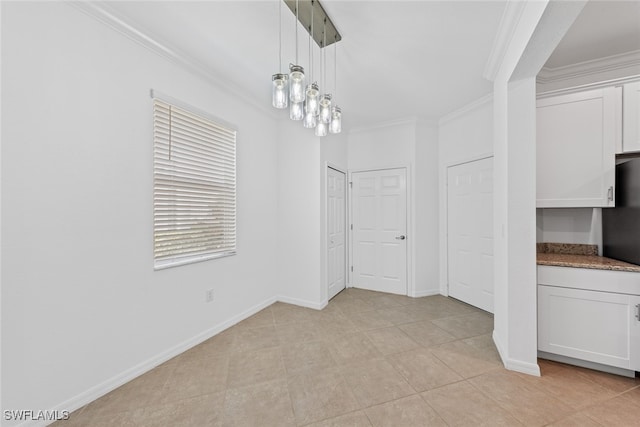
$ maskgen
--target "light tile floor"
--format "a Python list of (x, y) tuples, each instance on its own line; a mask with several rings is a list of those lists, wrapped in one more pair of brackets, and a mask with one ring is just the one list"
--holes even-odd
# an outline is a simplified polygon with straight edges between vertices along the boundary
[(640, 379), (631, 379), (541, 360), (542, 377), (538, 378), (512, 372), (503, 368), (492, 341), (493, 320), (491, 315), (455, 300), (439, 296), (416, 299), (356, 289), (347, 289), (333, 299), (324, 310), (318, 311), (277, 303), (73, 413), (69, 420), (56, 423), (57, 427), (88, 426), (408, 426), (640, 426)]

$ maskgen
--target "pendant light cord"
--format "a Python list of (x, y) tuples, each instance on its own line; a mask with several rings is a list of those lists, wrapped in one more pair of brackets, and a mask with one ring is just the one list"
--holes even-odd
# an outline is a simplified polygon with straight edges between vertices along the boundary
[(282, 1), (279, 1), (279, 65), (278, 65), (280, 72), (281, 75), (282, 73), (282, 11), (281, 13), (282, 5)]
[(326, 17), (324, 20), (323, 34), (323, 38), (322, 65), (322, 69), (323, 85), (326, 89)]
[(310, 66), (311, 70), (310, 71), (310, 82), (313, 83), (313, 76), (314, 72), (313, 67), (313, 52), (311, 40), (313, 35), (314, 23), (314, 0), (311, 0), (311, 23), (310, 27), (309, 44)]
[(296, 61), (296, 65), (299, 65), (298, 58), (298, 31), (299, 13), (298, 15), (299, 9), (299, 0), (296, 0), (296, 11), (295, 32), (295, 45), (296, 50), (295, 55)]
[(337, 97), (337, 35), (334, 39), (334, 94), (334, 98)]

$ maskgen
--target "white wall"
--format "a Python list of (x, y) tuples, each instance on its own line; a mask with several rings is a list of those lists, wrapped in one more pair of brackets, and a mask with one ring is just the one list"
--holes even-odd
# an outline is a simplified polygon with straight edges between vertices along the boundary
[[(274, 118), (176, 66), (64, 3), (2, 2), (2, 351), (2, 409), (72, 409), (138, 374), (274, 299), (279, 287), (276, 282), (277, 200), (278, 195), (276, 134), (278, 129)], [(158, 271), (152, 269), (152, 131), (150, 87), (169, 94), (238, 126), (238, 256)], [(307, 149), (316, 157), (313, 179), (317, 184), (318, 146)], [(205, 304), (205, 289), (214, 288), (215, 302)]]
[(433, 205), (437, 199), (437, 167), (438, 149), (436, 125), (411, 119), (403, 121), (384, 124), (377, 127), (353, 131), (348, 136), (348, 165), (350, 171), (400, 167), (408, 167), (408, 213), (409, 219), (408, 228), (408, 253), (409, 275), (408, 291), (410, 296), (424, 296), (439, 293), (438, 282), (437, 223), (438, 225), (438, 209)]
[(413, 161), (415, 149), (415, 120), (409, 120), (396, 123), (383, 124), (374, 128), (355, 130), (350, 132), (348, 138), (348, 164), (350, 170), (357, 170), (406, 166), (410, 165)]
[(444, 295), (448, 295), (447, 230), (447, 168), (459, 164), (490, 156), (493, 154), (493, 104), (491, 96), (485, 96), (440, 119), (438, 134), (439, 156), (438, 162), (439, 180), (439, 250), (440, 254), (439, 271), (439, 290)]
[(481, 157), (493, 154), (493, 103), (491, 95), (487, 95), (442, 118), (439, 123), (440, 165), (449, 166), (466, 162)]
[(432, 123), (418, 122), (416, 126), (415, 159), (414, 174), (415, 180), (413, 185), (415, 198), (413, 203), (414, 209), (415, 237), (413, 241), (415, 254), (413, 266), (415, 271), (414, 296), (420, 296), (432, 295), (439, 293), (439, 266), (440, 254), (438, 244), (439, 223), (438, 218), (439, 213), (438, 198), (438, 133), (437, 126)]
[(535, 215), (536, 197), (536, 127), (535, 76), (509, 83), (508, 92), (508, 137), (507, 160), (508, 164), (507, 203), (508, 220), (506, 224), (506, 235), (509, 254), (508, 259), (508, 318), (510, 322), (518, 321), (517, 326), (509, 324), (509, 346), (505, 363), (509, 368), (539, 375), (539, 369), (537, 365), (537, 307), (535, 303), (537, 297), (536, 264), (536, 219)]
[(602, 245), (602, 208), (555, 208), (553, 209), (538, 209), (537, 220), (538, 235), (537, 242), (543, 242), (562, 243), (595, 244), (601, 249)]
[(326, 166), (331, 165), (346, 172), (347, 168), (347, 133), (331, 134), (321, 138), (315, 136), (313, 130), (304, 128), (300, 122), (293, 122), (286, 118), (278, 123), (278, 196), (278, 270), (279, 300), (311, 308), (322, 309), (327, 303), (326, 220)]
[(281, 300), (313, 308), (322, 308), (321, 289), (321, 205), (320, 201), (321, 175), (320, 138), (315, 136), (313, 131), (305, 128), (301, 124), (285, 119), (279, 123), (277, 151), (278, 155), (277, 169), (278, 177), (278, 216), (277, 220), (278, 240), (277, 250), (278, 254), (278, 283)]

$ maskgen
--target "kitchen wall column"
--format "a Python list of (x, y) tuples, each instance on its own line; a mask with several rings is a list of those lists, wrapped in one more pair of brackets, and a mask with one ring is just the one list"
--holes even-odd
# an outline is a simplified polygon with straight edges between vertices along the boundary
[(535, 218), (535, 122), (535, 78), (544, 63), (584, 6), (584, 1), (568, 4), (529, 1), (508, 3), (485, 74), (494, 84), (494, 248), (495, 274), (494, 339), (504, 364), (509, 369), (536, 375), (540, 374), (537, 359), (535, 244), (536, 231)]

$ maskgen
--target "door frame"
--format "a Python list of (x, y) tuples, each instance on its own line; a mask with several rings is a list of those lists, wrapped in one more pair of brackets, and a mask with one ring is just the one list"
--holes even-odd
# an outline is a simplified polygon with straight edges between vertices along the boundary
[[(449, 296), (449, 270), (448, 249), (449, 251), (448, 238), (449, 223), (448, 218), (448, 189), (449, 185), (448, 178), (448, 172), (449, 168), (494, 157), (493, 153), (485, 153), (479, 155), (470, 157), (463, 160), (454, 161), (443, 165), (441, 172), (441, 180), (444, 184), (440, 191), (441, 197), (440, 204), (441, 208), (440, 213), (440, 268), (441, 274), (440, 293), (444, 296)], [(494, 240), (496, 234), (494, 229)]]
[(350, 259), (349, 246), (350, 237), (348, 228), (349, 222), (349, 200), (350, 190), (349, 183), (350, 177), (347, 170), (330, 162), (325, 161), (322, 170), (322, 183), (323, 193), (322, 197), (324, 216), (322, 223), (321, 240), (321, 268), (322, 276), (321, 299), (325, 306), (328, 302), (329, 274), (328, 275), (329, 264), (327, 256), (328, 247), (327, 243), (329, 214), (327, 180), (328, 182), (328, 170), (332, 169), (345, 175), (345, 245), (345, 289), (349, 287), (349, 263)]
[(400, 164), (381, 167), (350, 169), (348, 172), (348, 196), (347, 200), (348, 206), (348, 259), (349, 263), (347, 269), (348, 278), (347, 283), (347, 288), (353, 287), (351, 265), (353, 258), (353, 242), (351, 225), (353, 224), (353, 205), (352, 193), (353, 173), (368, 172), (398, 169), (405, 169), (406, 177), (406, 224), (407, 228), (406, 233), (408, 241), (406, 255), (407, 296), (415, 296), (415, 271), (413, 263), (413, 259), (415, 251), (415, 237), (413, 219), (415, 216), (413, 198), (413, 189), (412, 185), (413, 177), (413, 171), (410, 164)]

